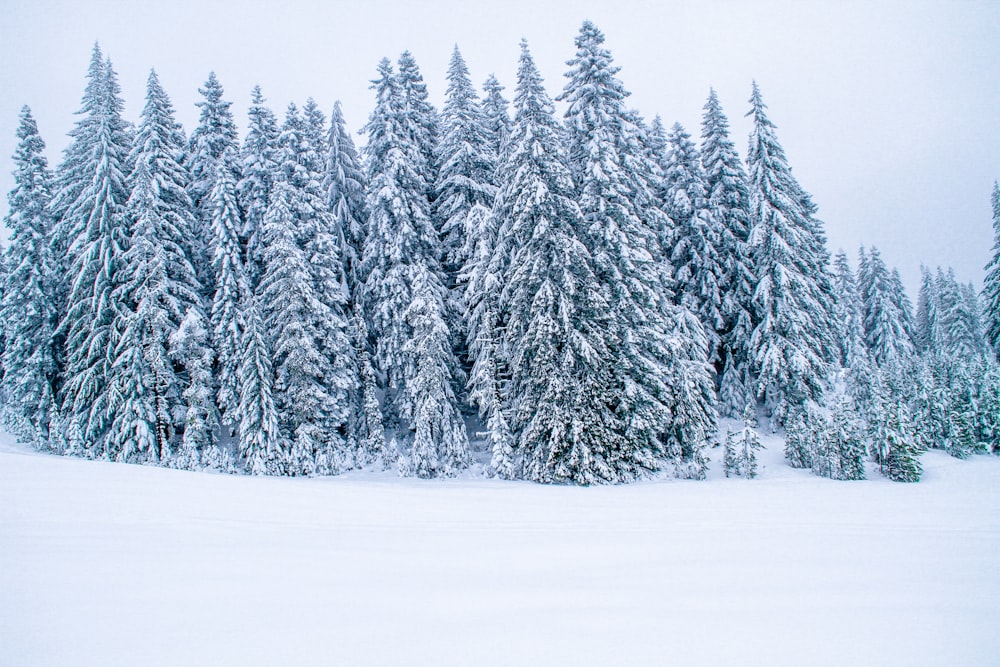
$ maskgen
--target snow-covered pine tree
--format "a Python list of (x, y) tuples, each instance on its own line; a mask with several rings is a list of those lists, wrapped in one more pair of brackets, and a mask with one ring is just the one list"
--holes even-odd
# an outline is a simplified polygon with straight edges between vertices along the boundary
[[(217, 173), (209, 195), (212, 205), (211, 227), (212, 235), (210, 248), (215, 289), (211, 309), (211, 336), (217, 356), (217, 379), (218, 385), (217, 404), (224, 424), (233, 430), (237, 425), (237, 409), (240, 399), (240, 369), (243, 351), (242, 308), (250, 296), (249, 285), (243, 262), (240, 236), (242, 222), (236, 196), (236, 184), (232, 172), (227, 166), (232, 160), (232, 155), (225, 155), (217, 163)], [(228, 154), (235, 151), (231, 147), (226, 149)]]
[[(129, 238), (119, 266), (119, 283), (111, 296), (119, 305), (114, 326), (121, 334), (113, 350), (114, 360), (109, 376), (109, 413), (113, 416), (108, 437), (110, 451), (120, 460), (169, 460), (174, 445), (172, 436), (185, 424), (174, 417), (183, 410), (186, 379), (180, 377), (170, 351), (170, 339), (188, 314), (203, 320), (200, 285), (186, 247), (195, 223), (192, 203), (185, 190), (189, 176), (179, 161), (183, 140), (170, 102), (154, 71), (148, 77), (146, 103), (128, 161), (131, 170), (127, 183), (131, 192), (125, 211), (130, 230)], [(189, 442), (210, 443), (211, 424), (201, 422)]]
[(913, 354), (914, 349), (910, 335), (907, 330), (908, 314), (901, 310), (902, 302), (901, 298), (896, 292), (897, 287), (877, 248), (873, 247), (866, 254), (863, 247), (859, 252), (859, 285), (862, 301), (866, 340), (867, 346), (876, 364), (882, 366), (892, 361), (899, 361)]
[(360, 463), (378, 461), (388, 465), (385, 455), (385, 437), (378, 398), (375, 372), (371, 362), (370, 347), (363, 300), (364, 274), (362, 270), (362, 253), (366, 235), (367, 213), (365, 209), (365, 178), (359, 156), (348, 132), (339, 100), (331, 113), (323, 187), (333, 224), (332, 234), (341, 247), (342, 282), (349, 299), (351, 335), (358, 380), (358, 390), (353, 397), (355, 414), (358, 416), (355, 427)]
[(365, 281), (361, 271), (361, 254), (365, 236), (366, 215), (365, 206), (365, 179), (360, 158), (346, 126), (340, 102), (336, 101), (331, 115), (330, 130), (327, 140), (328, 150), (323, 183), (327, 206), (332, 214), (335, 232), (342, 240), (344, 272), (348, 289), (354, 304), (360, 295), (360, 286)]
[(978, 314), (978, 303), (974, 293), (970, 297), (969, 290), (957, 282), (953, 269), (949, 267), (946, 273), (938, 268), (936, 280), (938, 315), (938, 330), (939, 340), (936, 347), (939, 352), (965, 359), (979, 355), (984, 346), (982, 338), (980, 320)]
[(310, 97), (303, 106), (304, 134), (313, 152), (310, 157), (318, 161), (314, 164), (310, 164), (310, 169), (317, 173), (325, 174), (325, 165), (329, 152), (328, 140), (330, 131), (327, 125), (326, 117), (314, 99)]
[(247, 472), (253, 475), (281, 475), (285, 468), (285, 455), (278, 423), (278, 414), (273, 395), (274, 379), (271, 357), (261, 313), (260, 298), (251, 294), (242, 306), (243, 320), (243, 340), (240, 370), (240, 398), (238, 406), (239, 444), (241, 456), (244, 460)]
[(54, 221), (49, 207), (52, 195), (52, 176), (43, 153), (45, 146), (29, 107), (21, 108), (17, 133), (19, 141), (14, 156), (14, 187), (8, 195), (9, 211), (3, 222), (10, 232), (9, 245), (5, 250), (0, 303), (0, 315), (5, 341), (0, 358), (0, 396), (5, 403), (4, 415), (7, 428), (20, 440), (38, 448), (51, 447), (50, 434), (59, 427), (55, 397), (60, 354), (53, 334), (59, 322), (55, 299), (56, 266), (51, 247)]
[(744, 406), (754, 400), (749, 365), (748, 348), (753, 329), (753, 292), (755, 280), (751, 268), (747, 242), (750, 230), (749, 213), (749, 190), (746, 171), (729, 135), (729, 123), (713, 88), (705, 105), (702, 126), (701, 157), (708, 194), (708, 205), (720, 234), (719, 246), (723, 272), (720, 282), (722, 301), (721, 309), (725, 322), (721, 336), (722, 372), (719, 383), (718, 410), (725, 416), (738, 417)]
[(969, 457), (975, 452), (977, 443), (975, 429), (976, 413), (971, 378), (965, 377), (966, 369), (960, 367), (959, 372), (960, 377), (955, 378), (956, 391), (952, 401), (949, 413), (949, 431), (945, 446), (946, 451), (955, 458), (964, 459)]
[(979, 373), (981, 380), (976, 400), (978, 411), (976, 427), (977, 431), (977, 440), (981, 449), (995, 454), (1000, 452), (1000, 367), (994, 362), (983, 363), (984, 368)]
[(690, 136), (680, 124), (676, 122), (667, 138), (668, 152), (664, 173), (665, 211), (675, 223), (670, 259), (674, 268), (676, 300), (698, 316), (704, 327), (709, 343), (709, 359), (714, 364), (721, 364), (720, 348), (721, 334), (725, 329), (725, 318), (722, 311), (722, 285), (724, 270), (720, 253), (722, 237), (720, 227), (709, 206), (707, 184), (699, 153)]
[(757, 422), (753, 406), (747, 405), (743, 413), (743, 427), (739, 432), (728, 431), (724, 452), (724, 470), (727, 477), (734, 476), (752, 479), (757, 476), (757, 463), (756, 452), (763, 448), (756, 430)]
[[(386, 59), (379, 64), (379, 77), (373, 84), (378, 98), (365, 130), (369, 138), (366, 150), (369, 185), (367, 200), (369, 219), (363, 261), (366, 278), (364, 298), (376, 344), (374, 356), (385, 379), (386, 405), (396, 423), (411, 439), (410, 460), (406, 468), (421, 475), (450, 474), (469, 465), (468, 443), (453, 389), (459, 367), (451, 348), (445, 302), (446, 292), (439, 261), (440, 243), (430, 215), (428, 154), (421, 142), (430, 132), (422, 123), (429, 116), (415, 112), (420, 90), (410, 65), (406, 67), (406, 76), (397, 77)], [(410, 87), (408, 102), (403, 87)]]
[(907, 406), (892, 395), (884, 380), (880, 377), (874, 387), (871, 405), (868, 410), (868, 426), (872, 457), (879, 466), (881, 473), (893, 481), (908, 482), (918, 482), (922, 473), (922, 467), (919, 460), (920, 453), (913, 423)]
[(494, 75), (490, 74), (483, 86), (485, 95), (482, 101), (482, 110), (490, 140), (490, 144), (495, 155), (499, 158), (510, 131), (511, 121), (509, 114), (509, 102), (501, 95), (504, 88), (497, 80)]
[(858, 417), (858, 410), (849, 398), (845, 397), (835, 403), (832, 409), (830, 428), (830, 437), (837, 460), (836, 469), (836, 479), (845, 480), (861, 480), (866, 478), (865, 461), (867, 449), (863, 428), (863, 424)]
[(419, 151), (420, 160), (415, 163), (414, 167), (426, 184), (426, 195), (429, 199), (434, 200), (434, 185), (437, 181), (437, 171), (439, 166), (436, 160), (437, 149), (440, 133), (438, 112), (429, 101), (429, 97), (424, 80), (415, 59), (410, 51), (403, 51), (398, 60), (398, 74), (396, 75), (401, 105), (399, 112), (403, 119), (403, 126), (407, 134), (407, 140)]
[(67, 149), (58, 177), (59, 189), (53, 200), (53, 210), (59, 215), (54, 245), (56, 252), (66, 252), (66, 264), (59, 269), (66, 283), (66, 307), (56, 335), (64, 342), (65, 363), (59, 399), (67, 431), (65, 435), (74, 453), (81, 446), (90, 456), (110, 456), (104, 437), (110, 422), (108, 387), (108, 375), (118, 341), (118, 332), (114, 327), (120, 306), (114, 293), (120, 282), (121, 255), (128, 242), (128, 226), (123, 212), (129, 194), (125, 182), (126, 161), (131, 143), (132, 128), (121, 116), (123, 106), (116, 75), (96, 44), (93, 52), (79, 120), (71, 134), (73, 141)]
[(477, 205), (491, 210), (495, 194), (494, 175), (497, 157), (492, 142), (491, 132), (477, 94), (471, 82), (466, 64), (457, 46), (453, 51), (447, 74), (448, 85), (445, 104), (441, 114), (441, 139), (436, 150), (436, 163), (439, 167), (435, 188), (434, 212), (439, 224), (443, 250), (443, 265), (450, 287), (454, 286), (458, 273), (466, 261), (465, 257), (467, 221), (470, 211)]
[(261, 235), (272, 189), (278, 169), (277, 154), (278, 125), (274, 113), (264, 104), (265, 100), (259, 86), (254, 86), (249, 111), (249, 123), (240, 158), (242, 177), (238, 182), (238, 203), (243, 213), (243, 227), (239, 236), (244, 247), (243, 261), (251, 289), (255, 289), (263, 271), (263, 252)]
[(845, 252), (841, 250), (836, 255), (834, 261), (834, 281), (836, 298), (835, 309), (835, 318), (839, 333), (840, 365), (845, 368), (854, 368), (860, 363), (866, 363), (868, 356), (864, 325), (863, 305), (856, 280)]
[[(688, 350), (684, 343), (670, 338), (679, 335), (674, 324), (681, 315), (678, 308), (669, 303), (663, 279), (665, 263), (656, 232), (664, 222), (655, 217), (649, 176), (653, 169), (645, 164), (640, 135), (645, 131), (623, 104), (627, 94), (617, 77), (610, 52), (603, 47), (604, 35), (590, 21), (584, 23), (576, 40), (577, 50), (561, 99), (568, 103), (566, 118), (570, 168), (583, 217), (580, 238), (588, 249), (597, 281), (605, 286), (611, 318), (609, 334), (618, 344), (608, 347), (611, 355), (612, 409), (624, 425), (623, 450), (612, 454), (609, 461), (614, 477), (625, 482), (659, 465), (672, 438), (679, 458), (695, 459), (715, 429), (712, 382), (703, 346), (694, 360), (683, 356)], [(690, 373), (680, 385), (664, 381), (677, 375)]]
[(212, 287), (211, 276), (212, 217), (214, 205), (211, 199), (211, 194), (218, 171), (218, 162), (227, 156), (226, 169), (231, 172), (233, 179), (238, 182), (240, 177), (240, 167), (236, 152), (226, 150), (238, 148), (237, 129), (230, 110), (231, 103), (223, 99), (224, 91), (213, 70), (199, 92), (205, 98), (195, 104), (201, 109), (198, 125), (192, 133), (188, 145), (184, 163), (190, 174), (188, 193), (194, 206), (196, 219), (192, 239), (188, 241), (199, 278), (209, 293)]
[(171, 359), (183, 368), (181, 382), (184, 387), (181, 397), (185, 405), (183, 424), (183, 434), (180, 446), (172, 461), (173, 466), (184, 469), (204, 469), (229, 472), (233, 467), (232, 457), (228, 450), (223, 450), (214, 442), (213, 433), (216, 423), (216, 408), (213, 393), (213, 362), (215, 357), (209, 323), (199, 309), (190, 309), (169, 339), (169, 351)]
[(605, 288), (598, 283), (590, 256), (580, 238), (585, 225), (561, 147), (561, 129), (526, 43), (522, 40), (515, 103), (516, 115), (498, 171), (500, 179), (494, 214), (501, 223), (496, 250), (504, 266), (500, 310), (503, 322), (501, 348), (507, 353), (507, 413), (520, 461), (519, 476), (539, 482), (585, 484), (620, 481), (622, 472), (655, 465), (632, 457), (641, 451), (626, 449), (621, 435), (625, 428), (611, 408), (614, 397), (610, 347), (616, 343)]
[(917, 307), (914, 320), (914, 328), (915, 348), (919, 354), (925, 354), (933, 351), (937, 336), (935, 336), (937, 308), (937, 296), (934, 281), (929, 270), (922, 264), (921, 269), (921, 283), (918, 294)]
[(984, 303), (984, 325), (986, 339), (1000, 358), (1000, 183), (995, 182), (991, 198), (993, 217), (994, 238), (993, 255), (985, 268), (986, 272), (983, 291)]
[(812, 467), (812, 458), (813, 454), (811, 425), (807, 421), (807, 412), (803, 410), (797, 410), (790, 415), (785, 424), (785, 438), (784, 455), (789, 467), (803, 469)]
[(759, 89), (755, 81), (750, 102), (754, 124), (747, 156), (750, 185), (750, 211), (751, 229), (749, 241), (752, 270), (758, 279), (753, 301), (755, 326), (750, 343), (752, 367), (756, 377), (755, 390), (777, 423), (782, 423), (789, 408), (819, 398), (822, 393), (822, 383), (833, 355), (832, 299), (822, 283), (827, 270), (822, 258), (816, 258), (818, 222), (812, 219), (812, 205), (793, 176), (783, 150), (776, 137), (774, 124), (767, 117)]
[(274, 399), (285, 462), (285, 473), (292, 475), (330, 474), (354, 465), (347, 441), (352, 392), (356, 391), (356, 378), (345, 313), (346, 298), (339, 280), (342, 273), (337, 243), (331, 238), (332, 221), (320, 189), (321, 175), (313, 170), (322, 162), (309, 140), (305, 121), (292, 103), (278, 142), (280, 167), (271, 196), (263, 228), (264, 273), (258, 288), (263, 306), (263, 318), (269, 338), (275, 376)]

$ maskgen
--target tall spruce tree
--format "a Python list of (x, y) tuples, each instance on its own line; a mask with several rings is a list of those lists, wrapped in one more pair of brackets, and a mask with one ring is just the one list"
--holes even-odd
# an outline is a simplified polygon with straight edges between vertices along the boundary
[(329, 474), (353, 465), (353, 451), (348, 441), (352, 391), (356, 390), (353, 355), (347, 331), (346, 298), (339, 280), (342, 275), (338, 243), (332, 237), (332, 220), (321, 192), (321, 175), (314, 170), (323, 162), (309, 136), (308, 123), (291, 104), (278, 142), (280, 166), (264, 223), (264, 271), (259, 288), (263, 304), (263, 319), (269, 335), (275, 374), (274, 397), (287, 474)]
[(836, 320), (839, 331), (840, 365), (845, 368), (852, 368), (865, 361), (868, 357), (864, 325), (863, 304), (856, 280), (845, 252), (841, 250), (834, 258), (834, 282), (837, 300), (835, 306)]
[(706, 179), (698, 151), (685, 129), (677, 122), (667, 138), (668, 152), (664, 173), (665, 197), (665, 210), (675, 224), (670, 260), (674, 268), (678, 303), (697, 314), (703, 325), (709, 342), (709, 358), (712, 363), (720, 362), (721, 333), (725, 330), (722, 289), (725, 271), (721, 254), (722, 233), (709, 205)]
[[(185, 190), (189, 177), (180, 162), (183, 149), (182, 137), (170, 102), (154, 71), (148, 77), (146, 103), (128, 162), (132, 169), (127, 181), (131, 194), (125, 211), (130, 230), (127, 248), (120, 258), (119, 283), (111, 297), (119, 304), (116, 327), (120, 332), (109, 377), (111, 399), (108, 408), (113, 417), (109, 433), (110, 449), (119, 460), (167, 460), (172, 452), (174, 435), (184, 427), (175, 417), (183, 404), (183, 394), (191, 378), (182, 378), (174, 364), (169, 341), (190, 312), (202, 320), (201, 287), (185, 245), (194, 224), (193, 206)], [(196, 425), (206, 432), (195, 439), (204, 443), (211, 424)]]
[(487, 79), (483, 87), (485, 95), (482, 101), (482, 110), (484, 114), (491, 145), (495, 154), (499, 157), (510, 131), (511, 121), (509, 114), (509, 104), (502, 94), (504, 88), (498, 81), (492, 73)]
[(495, 195), (494, 175), (497, 159), (486, 117), (470, 79), (467, 66), (456, 45), (453, 51), (447, 74), (448, 84), (445, 103), (441, 116), (441, 140), (437, 147), (436, 162), (439, 166), (435, 190), (435, 214), (440, 226), (443, 249), (443, 267), (449, 278), (449, 285), (453, 285), (458, 272), (464, 264), (469, 213), (476, 205), (491, 209)]
[(365, 281), (361, 272), (361, 255), (365, 234), (366, 217), (365, 204), (365, 179), (360, 158), (349, 133), (338, 100), (335, 104), (331, 114), (329, 135), (327, 139), (328, 152), (326, 161), (323, 185), (327, 205), (333, 217), (334, 229), (343, 249), (344, 276), (353, 301), (360, 295), (360, 286)]
[(755, 280), (751, 268), (747, 241), (750, 229), (749, 212), (749, 190), (746, 171), (729, 135), (729, 123), (713, 88), (705, 105), (702, 126), (701, 160), (704, 168), (709, 207), (717, 223), (720, 236), (720, 258), (723, 264), (723, 273), (719, 284), (722, 297), (721, 310), (725, 320), (721, 348), (722, 357), (718, 407), (721, 414), (737, 418), (746, 404), (753, 401), (748, 348), (753, 328), (753, 292)]
[(750, 113), (754, 123), (747, 156), (750, 185), (750, 212), (751, 230), (749, 240), (751, 263), (758, 280), (753, 299), (755, 327), (750, 342), (751, 361), (756, 378), (754, 390), (779, 424), (783, 421), (788, 409), (821, 396), (822, 384), (832, 352), (831, 318), (832, 296), (823, 289), (821, 278), (827, 271), (820, 258), (815, 257), (817, 223), (812, 217), (813, 207), (792, 175), (787, 159), (775, 133), (775, 126), (767, 116), (759, 88), (754, 82)]
[(114, 292), (120, 284), (121, 256), (128, 243), (128, 230), (124, 213), (128, 192), (125, 181), (126, 161), (131, 143), (132, 128), (121, 116), (123, 105), (116, 76), (109, 61), (104, 59), (96, 44), (93, 52), (79, 120), (70, 135), (74, 139), (67, 149), (57, 180), (59, 188), (53, 200), (53, 210), (59, 215), (55, 243), (56, 252), (66, 251), (66, 263), (61, 272), (66, 282), (66, 306), (56, 335), (64, 342), (65, 362), (60, 398), (65, 424), (65, 435), (71, 451), (83, 450), (91, 456), (110, 456), (105, 437), (110, 422), (108, 378), (121, 333), (114, 327), (121, 307)]
[(526, 43), (522, 41), (515, 102), (515, 118), (498, 172), (501, 177), (494, 213), (501, 222), (496, 252), (503, 258), (503, 288), (499, 305), (504, 323), (501, 346), (506, 352), (508, 416), (516, 444), (520, 476), (534, 481), (588, 484), (620, 480), (616, 456), (628, 452), (622, 440), (623, 425), (610, 406), (613, 379), (610, 372), (611, 346), (615, 344), (606, 292), (598, 282), (589, 253), (581, 240), (584, 222), (561, 148), (561, 129)]
[(910, 316), (902, 309), (903, 299), (896, 291), (902, 289), (901, 283), (894, 281), (877, 248), (873, 247), (865, 254), (863, 247), (859, 252), (859, 286), (861, 294), (867, 346), (871, 353), (873, 360), (880, 366), (893, 361), (899, 361), (912, 354), (914, 350), (907, 324)]
[[(704, 348), (695, 359), (682, 359), (684, 347), (671, 339), (681, 310), (669, 303), (663, 280), (665, 260), (657, 239), (657, 227), (663, 224), (650, 204), (651, 188), (640, 141), (643, 128), (623, 104), (626, 96), (609, 51), (603, 47), (604, 35), (591, 22), (585, 22), (576, 40), (577, 51), (561, 99), (568, 103), (566, 117), (570, 168), (584, 221), (578, 232), (589, 253), (597, 281), (603, 285), (610, 312), (611, 357), (612, 409), (622, 425), (622, 450), (608, 455), (610, 470), (617, 480), (628, 480), (659, 466), (671, 443), (679, 456), (685, 450), (699, 452), (714, 429), (713, 390)], [(678, 385), (663, 382), (679, 373), (685, 362), (695, 362), (681, 373), (696, 371), (686, 378), (687, 392), (677, 392)]]
[(375, 359), (385, 379), (386, 407), (410, 444), (410, 458), (402, 468), (424, 477), (458, 472), (470, 462), (468, 443), (453, 387), (459, 369), (452, 350), (445, 303), (446, 291), (440, 266), (441, 245), (431, 218), (428, 152), (430, 131), (424, 124), (431, 116), (419, 111), (420, 89), (411, 66), (401, 67), (400, 77), (394, 74), (387, 59), (379, 64), (379, 77), (373, 84), (378, 99), (365, 130), (370, 138), (366, 147), (369, 187), (367, 199), (368, 231), (363, 257), (365, 278), (364, 298), (375, 340)]
[(986, 339), (993, 348), (995, 353), (1000, 357), (1000, 183), (995, 182), (991, 198), (993, 217), (994, 239), (993, 254), (985, 269), (986, 273), (983, 289), (985, 330)]
[(255, 288), (263, 271), (263, 259), (262, 230), (276, 174), (278, 170), (277, 141), (279, 133), (276, 117), (267, 106), (259, 86), (254, 86), (249, 111), (249, 124), (240, 157), (242, 176), (238, 182), (238, 203), (243, 213), (243, 227), (239, 238), (244, 248), (243, 259), (251, 289)]
[(3, 222), (10, 232), (9, 244), (4, 254), (5, 268), (0, 299), (0, 314), (5, 342), (1, 357), (0, 395), (5, 402), (7, 427), (20, 439), (38, 448), (49, 447), (54, 425), (58, 428), (58, 412), (55, 400), (60, 356), (54, 335), (58, 322), (55, 291), (57, 275), (51, 244), (54, 222), (50, 209), (53, 184), (47, 161), (43, 153), (45, 146), (29, 108), (25, 105), (20, 113), (17, 135), (19, 141), (14, 156), (14, 187), (8, 195), (9, 211)]
[(251, 295), (242, 256), (240, 237), (242, 222), (237, 202), (236, 185), (232, 172), (225, 164), (233, 157), (227, 154), (217, 165), (217, 172), (210, 195), (212, 203), (212, 242), (210, 247), (215, 289), (211, 309), (211, 332), (217, 354), (218, 386), (217, 404), (224, 424), (234, 429), (237, 424), (237, 408), (240, 398), (240, 370), (244, 332), (242, 328), (242, 309)]
[(211, 254), (213, 205), (211, 194), (218, 171), (218, 162), (224, 158), (228, 160), (225, 165), (237, 182), (240, 176), (240, 168), (235, 152), (227, 150), (238, 146), (237, 129), (230, 110), (231, 103), (223, 99), (224, 91), (214, 72), (210, 72), (203, 88), (198, 89), (204, 100), (195, 103), (200, 109), (199, 123), (191, 135), (187, 148), (185, 164), (191, 176), (188, 192), (195, 209), (196, 219), (191, 242), (193, 260), (200, 279), (208, 290), (212, 288)]

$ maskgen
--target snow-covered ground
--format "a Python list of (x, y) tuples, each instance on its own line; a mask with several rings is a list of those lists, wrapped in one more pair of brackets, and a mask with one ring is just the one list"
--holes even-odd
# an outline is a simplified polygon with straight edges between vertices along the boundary
[(924, 455), (925, 480), (912, 486), (880, 480), (837, 483), (786, 467), (781, 461), (781, 442), (768, 438), (759, 480), (721, 480), (716, 462), (708, 482), (663, 481), (608, 488), (568, 488), (472, 479), (427, 482), (371, 473), (305, 480), (221, 476), (37, 455), (9, 442), (0, 445), (0, 665), (735, 665), (996, 665), (1000, 648), (1000, 459), (982, 456), (958, 462), (937, 451)]

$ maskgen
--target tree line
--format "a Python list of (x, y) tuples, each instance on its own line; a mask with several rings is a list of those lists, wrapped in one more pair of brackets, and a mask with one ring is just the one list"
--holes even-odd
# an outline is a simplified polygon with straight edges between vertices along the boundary
[(682, 125), (648, 121), (627, 105), (628, 93), (597, 26), (584, 22), (561, 94), (552, 99), (523, 41), (512, 108), (492, 74), (478, 94), (457, 46), (448, 67), (445, 105), (435, 110), (412, 53), (379, 63), (364, 147), (357, 151), (337, 103), (328, 118), (314, 101), (289, 106), (281, 123), (255, 87), (242, 143), (221, 84), (212, 73), (201, 90), (199, 125), (187, 137), (154, 70), (138, 125), (128, 123), (112, 63), (95, 44), (72, 141), (53, 173), (30, 109), (22, 109), (2, 269), (0, 388), (7, 428), (36, 447), (93, 458), (270, 475), (325, 475), (374, 464), (422, 477), (455, 475), (474, 461), (470, 435), (489, 453), (488, 474), (502, 478), (580, 484), (627, 482), (662, 471), (702, 479), (721, 417), (743, 418), (744, 429), (726, 439), (726, 473), (754, 476), (754, 423), (758, 414), (787, 431), (788, 463), (839, 479), (863, 477), (868, 456), (892, 479), (919, 480), (919, 451), (938, 446), (958, 456), (1000, 449), (1000, 382), (994, 355), (1000, 343), (1000, 187), (992, 193), (997, 241), (982, 297), (947, 271), (925, 271), (916, 311), (876, 248), (860, 249), (857, 272), (842, 252), (831, 260), (816, 204), (794, 177), (756, 82), (749, 101), (753, 123), (745, 163), (736, 150), (715, 90), (705, 103), (699, 147)]

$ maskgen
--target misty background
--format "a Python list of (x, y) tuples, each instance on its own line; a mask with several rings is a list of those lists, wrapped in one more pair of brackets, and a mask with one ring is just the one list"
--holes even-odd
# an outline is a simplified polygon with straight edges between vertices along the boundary
[(289, 101), (301, 105), (311, 95), (327, 114), (339, 98), (350, 129), (359, 131), (375, 103), (369, 85), (379, 60), (410, 49), (422, 70), (432, 101), (440, 108), (445, 94), (445, 72), (452, 47), (458, 44), (478, 86), (493, 72), (512, 96), (520, 39), (526, 37), (551, 95), (561, 92), (581, 21), (591, 19), (603, 30), (633, 105), (648, 120), (660, 113), (667, 128), (677, 120), (698, 140), (703, 103), (714, 86), (731, 122), (733, 139), (744, 158), (750, 125), (745, 117), (752, 79), (757, 79), (795, 174), (818, 205), (832, 253), (843, 247), (855, 264), (858, 245), (877, 245), (888, 265), (899, 267), (911, 298), (916, 297), (920, 265), (954, 267), (959, 280), (981, 284), (993, 241), (990, 193), (1000, 171), (1000, 4), (993, 0), (796, 2), (787, 0), (687, 2), (509, 0), (505, 2), (372, 0), (305, 2), (175, 0), (167, 2), (0, 0), (0, 214), (6, 215), (19, 108), (30, 104), (48, 148), (50, 167), (58, 167), (80, 105), (91, 48), (97, 40), (117, 71), (129, 120), (136, 121), (143, 105), (148, 71), (155, 68), (188, 134), (197, 125), (199, 92), (210, 70), (217, 72), (242, 133), (251, 89), (258, 83), (280, 120)]

